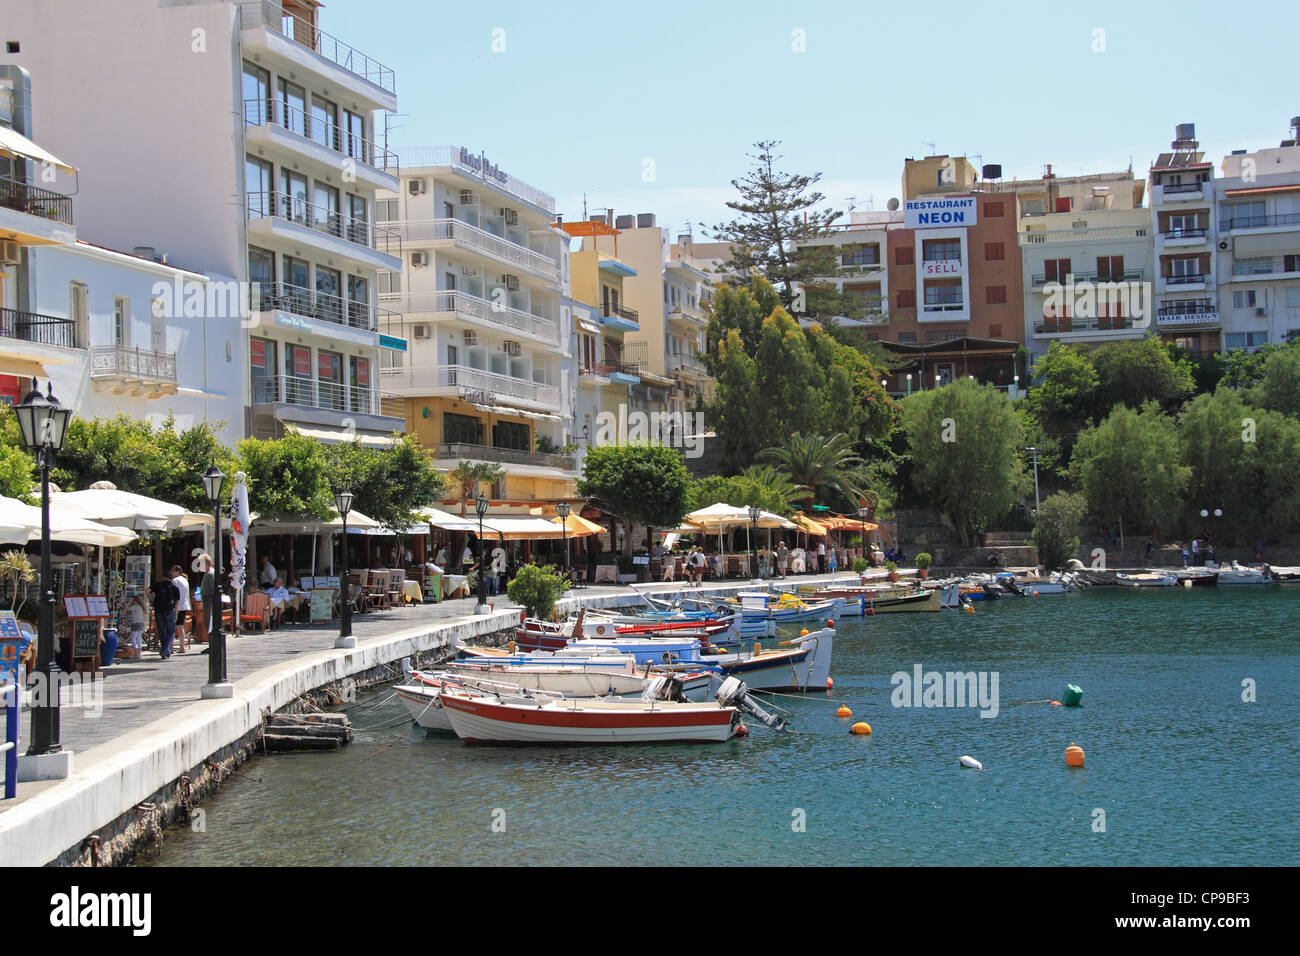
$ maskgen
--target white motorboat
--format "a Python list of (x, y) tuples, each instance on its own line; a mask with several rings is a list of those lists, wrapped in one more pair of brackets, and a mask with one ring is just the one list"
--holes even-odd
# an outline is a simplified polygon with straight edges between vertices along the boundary
[(829, 627), (783, 642), (790, 649), (762, 649), (758, 644), (754, 653), (745, 652), (705, 656), (704, 662), (720, 667), (723, 676), (733, 676), (743, 680), (748, 687), (757, 690), (825, 690), (829, 678), (835, 630)]
[(1231, 566), (1220, 566), (1217, 575), (1217, 583), (1221, 586), (1225, 585), (1262, 584), (1270, 583), (1272, 579), (1264, 570), (1241, 565), (1234, 561)]
[(1147, 571), (1139, 573), (1128, 573), (1116, 572), (1116, 579), (1121, 584), (1134, 587), (1174, 587), (1178, 582), (1177, 578), (1171, 573)]

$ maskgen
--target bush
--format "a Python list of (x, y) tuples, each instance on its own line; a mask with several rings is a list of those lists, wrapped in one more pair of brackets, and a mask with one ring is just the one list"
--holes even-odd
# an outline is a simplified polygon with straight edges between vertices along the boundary
[(923, 570), (927, 569), (931, 566), (932, 560), (932, 556), (927, 552), (921, 552), (916, 555), (914, 560), (917, 568)]
[(1077, 555), (1080, 542), (1076, 531), (1086, 512), (1086, 500), (1083, 495), (1060, 492), (1042, 501), (1038, 514), (1037, 524), (1033, 533), (1033, 538), (1039, 554), (1039, 562), (1048, 569), (1062, 569)]
[(541, 567), (532, 563), (521, 567), (507, 586), (508, 597), (516, 603), (524, 607), (528, 617), (547, 619), (552, 615), (556, 601), (568, 585), (566, 581), (555, 571), (554, 566)]
[(859, 557), (854, 559), (852, 563), (852, 570), (856, 573), (860, 574), (870, 566), (867, 559)]

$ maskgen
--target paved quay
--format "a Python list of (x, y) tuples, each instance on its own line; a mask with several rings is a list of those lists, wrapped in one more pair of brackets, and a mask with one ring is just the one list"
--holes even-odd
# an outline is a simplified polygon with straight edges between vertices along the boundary
[[(491, 598), (495, 610), (489, 615), (474, 615), (475, 597), (355, 616), (356, 649), (335, 649), (338, 625), (295, 625), (228, 638), (228, 677), (236, 687), (232, 700), (202, 700), (199, 691), (207, 679), (208, 658), (199, 644), (165, 662), (148, 650), (140, 661), (120, 661), (103, 670), (93, 694), (65, 687), (61, 712), (61, 743), (74, 753), (71, 778), (19, 784), (17, 799), (0, 802), (0, 865), (39, 865), (50, 861), (235, 742), (259, 725), (263, 711), (278, 711), (304, 693), (364, 671), (463, 639), (500, 631), (518, 621), (519, 608), (503, 595)], [(747, 588), (751, 582), (734, 580), (688, 589), (680, 582), (636, 586), (592, 586), (573, 591), (559, 602), (562, 611), (626, 603), (639, 592), (660, 593), (723, 594)], [(31, 715), (24, 709), (19, 752), (26, 750)], [(804, 575), (790, 578), (790, 583), (815, 583), (832, 577)]]

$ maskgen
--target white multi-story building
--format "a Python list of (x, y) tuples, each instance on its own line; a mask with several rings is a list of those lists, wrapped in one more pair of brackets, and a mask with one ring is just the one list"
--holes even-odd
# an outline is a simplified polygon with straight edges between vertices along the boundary
[[(34, 120), (52, 149), (87, 158), (76, 198), (81, 238), (116, 249), (152, 248), (174, 266), (237, 286), (242, 307), (238, 333), (206, 336), (206, 347), (217, 352), (225, 371), (213, 388), (245, 408), (238, 432), (261, 437), (278, 436), (288, 424), (328, 442), (357, 436), (376, 443), (403, 426), (402, 418), (385, 414), (376, 383), (381, 344), (376, 272), (400, 268), (400, 239), (374, 225), (374, 192), (397, 186), (393, 160), (374, 144), (374, 114), (396, 109), (394, 75), (381, 63), (321, 29), (316, 0), (159, 2), (155, 0), (46, 0), (7, 7), (4, 38), (20, 47), (11, 60), (27, 68), (41, 89)], [(168, 323), (215, 323), (235, 316), (176, 312)]]
[(1292, 119), (1293, 136), (1276, 147), (1249, 152), (1238, 150), (1223, 159), (1220, 177), (1213, 181), (1217, 230), (1213, 251), (1217, 259), (1218, 301), (1225, 349), (1256, 348), (1264, 344), (1284, 342), (1300, 335), (1300, 116)]
[(554, 198), (502, 171), (485, 156), (456, 146), (401, 150), (401, 186), (381, 194), (379, 216), (382, 226), (401, 236), (404, 253), (400, 269), (380, 275), (382, 305), (404, 315), (401, 337), (407, 344), (406, 353), (395, 353), (382, 372), (385, 389), (401, 396), (408, 430), (437, 452), (438, 467), (452, 468), (461, 460), (495, 462), (505, 467), (505, 477), (492, 492), (494, 498), (531, 501), (569, 496), (578, 474), (576, 458), (562, 450), (571, 440), (576, 393), (570, 317), (568, 244), (553, 227)]

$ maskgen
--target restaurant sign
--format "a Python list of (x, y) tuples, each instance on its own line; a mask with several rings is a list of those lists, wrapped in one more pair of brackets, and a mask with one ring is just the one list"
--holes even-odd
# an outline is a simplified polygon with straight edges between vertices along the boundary
[(488, 160), (485, 154), (474, 154), (461, 146), (459, 153), (459, 164), (469, 167), (486, 179), (491, 178), (501, 183), (507, 183), (508, 177), (499, 167)]
[(977, 199), (973, 197), (926, 199), (906, 200), (904, 222), (905, 228), (913, 229), (943, 227), (965, 227), (977, 225)]

